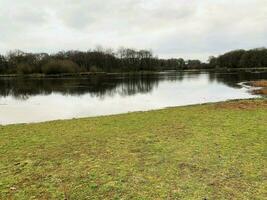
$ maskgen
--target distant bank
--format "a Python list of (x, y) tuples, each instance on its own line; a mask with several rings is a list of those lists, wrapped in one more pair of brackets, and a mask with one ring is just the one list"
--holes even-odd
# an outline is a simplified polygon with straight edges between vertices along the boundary
[(12, 74), (26, 75), (33, 74), (58, 75), (61, 74), (84, 74), (107, 73), (118, 73), (152, 71), (181, 70), (230, 70), (262, 68), (267, 68), (267, 48), (260, 48), (249, 50), (235, 50), (216, 57), (211, 56), (207, 62), (202, 62), (199, 60), (187, 60), (180, 58), (161, 59), (156, 56), (149, 50), (138, 50), (126, 48), (122, 48), (114, 52), (112, 49), (98, 49), (84, 52), (80, 51), (62, 51), (54, 54), (40, 53), (26, 53), (18, 50), (9, 52), (7, 55), (0, 55), (0, 75)]

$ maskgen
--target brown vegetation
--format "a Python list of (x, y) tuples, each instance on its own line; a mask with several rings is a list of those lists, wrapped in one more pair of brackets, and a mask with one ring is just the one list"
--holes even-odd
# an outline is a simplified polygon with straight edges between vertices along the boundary
[(253, 94), (260, 95), (267, 95), (267, 87), (265, 88), (254, 90), (253, 89)]
[(256, 87), (267, 87), (267, 80), (260, 80), (258, 81), (251, 81), (250, 84), (251, 86)]
[(267, 95), (267, 80), (261, 80), (257, 81), (252, 81), (248, 84), (254, 87), (260, 87), (260, 89), (256, 89), (252, 90), (252, 93), (258, 95)]
[(77, 73), (79, 70), (79, 66), (75, 63), (71, 61), (67, 60), (52, 60), (50, 61), (42, 67), (42, 70), (44, 74), (53, 74), (70, 73)]

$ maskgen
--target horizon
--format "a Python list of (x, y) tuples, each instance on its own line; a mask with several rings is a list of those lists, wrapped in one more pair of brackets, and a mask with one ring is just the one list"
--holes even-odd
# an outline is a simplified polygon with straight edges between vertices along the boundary
[[(198, 60), (202, 62), (203, 63), (208, 63), (210, 57), (218, 57), (224, 54), (235, 51), (242, 50), (248, 51), (251, 50), (263, 49), (267, 49), (264, 45), (263, 47), (259, 47), (248, 49), (235, 49), (229, 50), (220, 54), (216, 55), (211, 55), (206, 59), (208, 60), (204, 60), (193, 58), (174, 57), (161, 57), (155, 54), (154, 53), (153, 49), (138, 49), (127, 47), (119, 47), (122, 48), (132, 49), (136, 51), (143, 50), (148, 50), (152, 52), (153, 53), (153, 57), (160, 59), (179, 59), (181, 58), (185, 60), (185, 61), (192, 60)], [(56, 54), (60, 52), (77, 51), (83, 52), (92, 51), (92, 52), (97, 51), (97, 47), (93, 48), (90, 48), (86, 50), (70, 49), (72, 50), (61, 50), (53, 52), (36, 52), (24, 51), (20, 49), (16, 49), (10, 50), (4, 53), (0, 53), (0, 55), (2, 55), (7, 56), (9, 53), (17, 51), (22, 51), (23, 53), (30, 54), (47, 53), (45, 54), (51, 55)], [(117, 49), (112, 49), (115, 54), (115, 55), (113, 56), (118, 57), (118, 55), (116, 55), (119, 49), (119, 48)], [(105, 50), (109, 50), (111, 49), (107, 48), (101, 46), (102, 49), (103, 47), (103, 53)]]

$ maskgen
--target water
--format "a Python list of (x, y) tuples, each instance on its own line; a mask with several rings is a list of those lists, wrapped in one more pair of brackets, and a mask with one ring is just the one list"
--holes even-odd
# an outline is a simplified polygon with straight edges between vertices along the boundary
[(133, 111), (143, 111), (168, 107), (220, 101), (232, 99), (242, 99), (256, 97), (249, 93), (247, 89), (237, 84), (244, 81), (263, 79), (267, 79), (267, 73), (211, 73), (189, 72), (169, 72), (144, 75), (99, 75), (90, 77), (74, 78), (0, 78), (0, 124), (7, 124), (37, 122), (61, 119), (67, 119), (84, 117), (125, 113)]

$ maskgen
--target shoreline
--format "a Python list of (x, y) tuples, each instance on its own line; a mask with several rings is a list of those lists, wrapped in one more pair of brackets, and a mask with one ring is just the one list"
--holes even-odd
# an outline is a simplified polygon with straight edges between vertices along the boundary
[(38, 124), (51, 123), (55, 123), (65, 121), (79, 120), (92, 119), (104, 118), (109, 117), (124, 116), (130, 114), (146, 113), (153, 112), (168, 110), (172, 109), (185, 108), (192, 107), (209, 105), (213, 105), (225, 103), (232, 103), (240, 101), (267, 101), (267, 99), (263, 97), (253, 97), (255, 98), (241, 99), (233, 99), (222, 101), (210, 102), (193, 104), (177, 106), (173, 106), (165, 107), (157, 109), (146, 110), (142, 111), (132, 111), (123, 113), (113, 114), (102, 115), (94, 116), (83, 117), (64, 119), (58, 119), (43, 121), (36, 122), (22, 123), (16, 123), (4, 124), (0, 124), (0, 127), (14, 126), (19, 125), (31, 125)]

